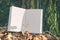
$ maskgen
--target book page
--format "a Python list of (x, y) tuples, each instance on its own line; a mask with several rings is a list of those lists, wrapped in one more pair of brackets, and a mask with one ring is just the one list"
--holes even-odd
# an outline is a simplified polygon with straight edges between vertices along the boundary
[(27, 9), (25, 12), (23, 19), (23, 22), (22, 31), (27, 31), (31, 33), (42, 33), (42, 27), (43, 15), (43, 10), (41, 9)]
[(25, 11), (25, 9), (13, 6), (11, 7), (10, 8), (9, 18), (8, 25), (8, 31), (18, 32), (21, 31), (22, 22)]

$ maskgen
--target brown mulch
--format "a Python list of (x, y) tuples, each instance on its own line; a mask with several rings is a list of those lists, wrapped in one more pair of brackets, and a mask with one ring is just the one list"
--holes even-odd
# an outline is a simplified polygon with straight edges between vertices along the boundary
[(0, 27), (0, 40), (60, 40), (60, 38), (54, 35), (48, 31), (44, 32), (41, 34), (33, 34), (26, 31), (27, 32), (21, 32), (15, 33), (17, 32), (13, 33), (15, 32), (7, 32), (6, 29), (8, 28), (4, 27)]

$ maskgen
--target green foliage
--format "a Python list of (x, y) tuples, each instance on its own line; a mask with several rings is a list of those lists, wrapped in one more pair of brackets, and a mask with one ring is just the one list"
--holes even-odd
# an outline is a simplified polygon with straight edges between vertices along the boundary
[(54, 1), (54, 4), (52, 0), (50, 0), (49, 3), (49, 8), (48, 6), (47, 11), (49, 15), (47, 20), (49, 20), (47, 22), (50, 28), (50, 32), (51, 32), (56, 35), (57, 34), (59, 33), (57, 20), (57, 14), (56, 5), (56, 1)]

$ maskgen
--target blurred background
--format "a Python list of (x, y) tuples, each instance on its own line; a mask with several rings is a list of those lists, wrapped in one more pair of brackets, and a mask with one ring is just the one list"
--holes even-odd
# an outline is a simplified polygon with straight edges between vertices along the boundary
[(0, 27), (2, 27), (6, 26), (7, 28), (8, 22), (9, 12), (10, 6), (13, 6), (11, 5), (15, 6), (28, 9), (43, 9), (43, 31), (49, 31), (53, 34), (59, 36), (60, 34), (60, 0), (0, 0)]

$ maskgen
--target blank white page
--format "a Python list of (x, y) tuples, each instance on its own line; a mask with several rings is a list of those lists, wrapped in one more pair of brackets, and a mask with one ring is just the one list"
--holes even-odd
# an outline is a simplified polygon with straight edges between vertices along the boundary
[(43, 10), (41, 9), (27, 9), (25, 12), (24, 16), (23, 21), (22, 31), (27, 31), (31, 33), (42, 33), (42, 27), (43, 15)]
[(25, 11), (25, 9), (13, 6), (11, 7), (10, 8), (9, 18), (8, 25), (8, 31), (18, 32), (21, 31), (22, 23), (23, 18)]

